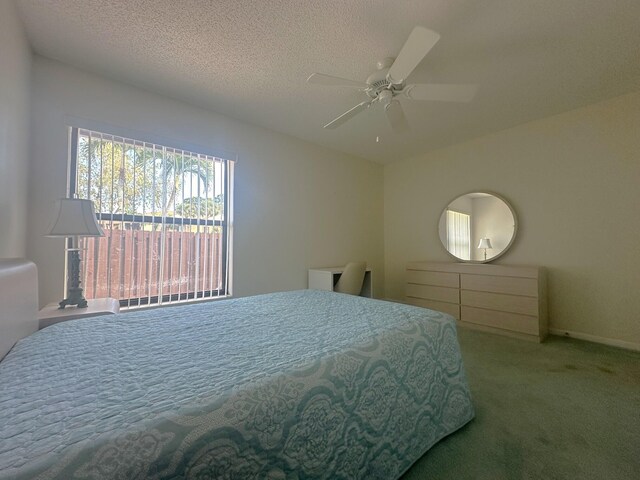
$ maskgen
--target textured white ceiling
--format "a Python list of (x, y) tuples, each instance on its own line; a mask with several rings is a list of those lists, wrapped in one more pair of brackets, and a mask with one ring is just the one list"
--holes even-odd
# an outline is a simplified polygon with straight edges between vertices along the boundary
[[(87, 70), (209, 108), (216, 112), (375, 161), (390, 162), (634, 90), (640, 89), (640, 1), (632, 0), (179, 0), (16, 0), (35, 52)], [(396, 55), (417, 23), (439, 32), (442, 38), (409, 79), (409, 83), (479, 83), (480, 91), (471, 104), (450, 104), (430, 102), (403, 102), (412, 131), (401, 135), (392, 133), (381, 111), (372, 108), (335, 130), (324, 130), (321, 126), (366, 98), (361, 93), (348, 89), (305, 84), (308, 75), (316, 71), (364, 81), (380, 58)]]

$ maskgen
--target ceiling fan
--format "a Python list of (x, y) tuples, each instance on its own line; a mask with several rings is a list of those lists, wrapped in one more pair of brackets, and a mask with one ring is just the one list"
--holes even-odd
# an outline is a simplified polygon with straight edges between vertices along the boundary
[(397, 134), (409, 129), (399, 98), (414, 100), (433, 101), (468, 102), (472, 100), (477, 90), (477, 86), (468, 84), (406, 84), (405, 81), (440, 38), (440, 34), (421, 26), (416, 26), (413, 30), (396, 58), (385, 58), (377, 63), (378, 70), (369, 76), (365, 82), (356, 81), (315, 72), (307, 79), (308, 83), (323, 85), (352, 87), (363, 91), (369, 98), (355, 106), (325, 125), (324, 128), (331, 129), (336, 128), (376, 103), (382, 104), (391, 127)]

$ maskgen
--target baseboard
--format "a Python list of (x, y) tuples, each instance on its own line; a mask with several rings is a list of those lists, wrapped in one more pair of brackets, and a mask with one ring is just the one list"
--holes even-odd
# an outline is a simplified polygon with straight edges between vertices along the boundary
[(640, 351), (640, 344), (631, 342), (603, 337), (560, 329), (553, 328), (549, 328), (549, 333), (553, 335), (570, 337), (595, 343), (598, 343), (634, 351)]

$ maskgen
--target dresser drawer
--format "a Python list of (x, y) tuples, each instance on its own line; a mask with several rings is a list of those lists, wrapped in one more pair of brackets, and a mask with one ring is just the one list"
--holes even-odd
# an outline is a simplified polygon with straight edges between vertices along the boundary
[(438, 301), (442, 301), (450, 303), (459, 303), (459, 289), (455, 288), (441, 287), (434, 286), (413, 284), (409, 283), (406, 287), (406, 296)]
[(462, 305), (519, 314), (530, 315), (536, 317), (538, 316), (538, 299), (533, 297), (517, 296), (467, 290), (461, 290), (460, 296)]
[(497, 293), (528, 296), (533, 297), (538, 297), (538, 279), (530, 278), (505, 277), (486, 275), (478, 275), (460, 274), (460, 281), (462, 290), (470, 290)]
[(477, 308), (465, 306), (461, 306), (461, 314), (460, 319), (465, 322), (488, 326), (516, 332), (534, 335), (539, 335), (539, 322), (537, 317)]
[(459, 320), (457, 325), (522, 339), (542, 341), (547, 333), (547, 321), (546, 277), (545, 268), (531, 266), (511, 266), (463, 263), (424, 262), (409, 262), (407, 265), (406, 302), (415, 305), (447, 313)]
[(452, 316), (457, 320), (461, 319), (460, 318), (460, 306), (456, 304), (416, 298), (407, 298), (406, 300), (409, 304), (430, 309), (441, 312), (446, 313)]
[(437, 286), (453, 288), (459, 288), (460, 284), (459, 279), (459, 274), (455, 273), (437, 272), (414, 270), (407, 270), (407, 283)]

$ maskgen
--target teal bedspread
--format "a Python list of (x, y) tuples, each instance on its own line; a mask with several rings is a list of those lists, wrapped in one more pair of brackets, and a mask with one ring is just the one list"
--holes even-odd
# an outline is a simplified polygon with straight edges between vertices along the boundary
[(0, 478), (37, 479), (214, 479), (397, 478), (433, 444), (473, 419), (474, 413), (458, 345), (454, 320), (447, 315), (420, 308), (328, 292), (303, 290), (83, 319), (54, 325), (21, 340), (0, 364)]

